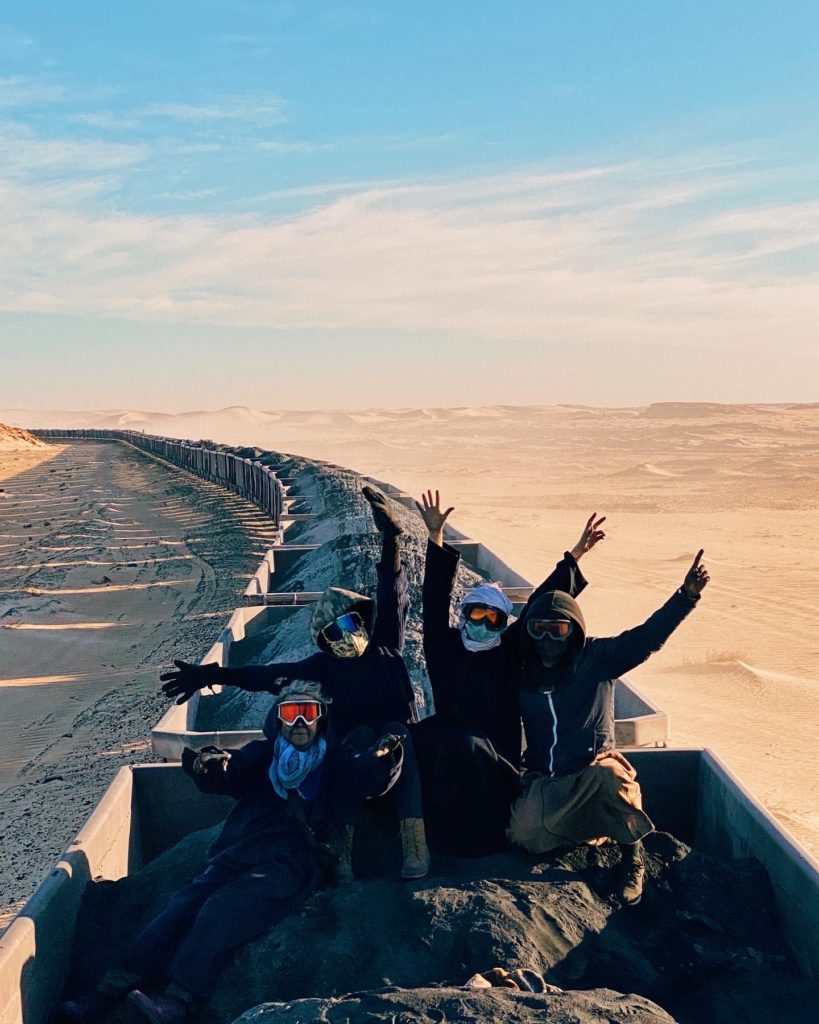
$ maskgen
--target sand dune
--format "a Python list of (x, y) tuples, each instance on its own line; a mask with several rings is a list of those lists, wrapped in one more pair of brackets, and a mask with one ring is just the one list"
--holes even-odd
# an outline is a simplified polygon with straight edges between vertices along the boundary
[(758, 407), (750, 405), (732, 404), (668, 402), (670, 403), (654, 403), (640, 412), (640, 416), (647, 418), (702, 419), (717, 416), (733, 417), (740, 413), (747, 413), (755, 411)]
[(641, 478), (647, 476), (674, 477), (678, 476), (678, 474), (649, 463), (642, 463), (637, 465), (629, 467), (625, 469), (616, 471), (610, 475), (611, 477), (634, 478)]
[(34, 449), (43, 447), (44, 443), (26, 430), (0, 423), (0, 452), (24, 452)]

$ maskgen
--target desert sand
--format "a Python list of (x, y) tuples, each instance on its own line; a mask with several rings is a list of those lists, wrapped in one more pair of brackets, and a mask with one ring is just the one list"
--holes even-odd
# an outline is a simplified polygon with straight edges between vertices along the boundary
[[(819, 407), (659, 405), (641, 409), (608, 410), (573, 407), (505, 407), (345, 412), (259, 412), (243, 408), (160, 417), (134, 410), (94, 413), (0, 410), (0, 420), (20, 425), (129, 427), (181, 437), (207, 437), (331, 460), (419, 494), (424, 487), (439, 487), (444, 502), (457, 506), (450, 523), (485, 544), (535, 583), (574, 540), (591, 511), (607, 515), (607, 539), (582, 564), (591, 585), (581, 598), (591, 633), (606, 636), (642, 621), (679, 585), (698, 547), (704, 547), (712, 579), (699, 606), (661, 652), (629, 678), (671, 714), (673, 746), (710, 746), (813, 854), (819, 856), (819, 769), (812, 755), (819, 733), (816, 623), (819, 611), (819, 551), (815, 539), (819, 483)], [(134, 651), (128, 625), (91, 632), (95, 665), (121, 670), (125, 682), (171, 655), (151, 638)], [(124, 591), (97, 598), (121, 624), (134, 621), (130, 602), (151, 599), (158, 610), (166, 587), (150, 591)], [(151, 551), (157, 557), (188, 553), (183, 523), (162, 518), (162, 537), (184, 543)], [(24, 564), (17, 547), (26, 540), (21, 528), (4, 526), (2, 565)], [(11, 676), (66, 675), (95, 671), (94, 666), (17, 667)], [(121, 509), (152, 539), (159, 527), (141, 500)], [(161, 709), (152, 692), (154, 667), (143, 685), (151, 695), (142, 727), (128, 736), (140, 743)], [(193, 515), (202, 484), (187, 484), (175, 515)], [(201, 620), (192, 648), (204, 649), (222, 622)], [(165, 580), (186, 579), (181, 567), (197, 563), (194, 559), (165, 563)], [(51, 475), (43, 462), (20, 492), (30, 494)], [(75, 748), (76, 734), (48, 755), (52, 766)], [(87, 594), (79, 621), (103, 621)], [(225, 580), (220, 610), (235, 605), (237, 588)], [(165, 604), (184, 620), (186, 598), (168, 596)], [(88, 566), (85, 583), (114, 574), (103, 566)], [(0, 643), (19, 642), (27, 633), (2, 630)], [(247, 572), (252, 557), (238, 571), (226, 556), (221, 572)], [(69, 556), (103, 560), (108, 556), (75, 553)], [(125, 548), (128, 562), (139, 552)]]
[(181, 644), (195, 656), (201, 657), (237, 603), (239, 594), (271, 539), (271, 523), (252, 506), (236, 497), (119, 446), (98, 444), (40, 445), (0, 430), (0, 814), (4, 839), (0, 847), (0, 926), (22, 904), (89, 814), (119, 766), (149, 757), (147, 733), (163, 711), (156, 678)]

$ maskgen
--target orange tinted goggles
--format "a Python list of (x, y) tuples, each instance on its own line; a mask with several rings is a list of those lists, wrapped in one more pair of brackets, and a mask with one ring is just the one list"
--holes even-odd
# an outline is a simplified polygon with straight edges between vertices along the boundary
[(292, 726), (298, 719), (302, 719), (307, 726), (316, 722), (323, 715), (323, 707), (321, 703), (316, 701), (294, 701), (279, 703), (277, 711), (279, 720)]
[(476, 623), (484, 623), (491, 628), (498, 629), (506, 625), (507, 617), (505, 613), (497, 609), (475, 605), (466, 606), (465, 612), (467, 620)]
[(532, 638), (538, 640), (548, 637), (552, 639), (562, 639), (569, 636), (572, 631), (572, 622), (564, 620), (553, 620), (529, 619), (525, 622), (527, 631)]

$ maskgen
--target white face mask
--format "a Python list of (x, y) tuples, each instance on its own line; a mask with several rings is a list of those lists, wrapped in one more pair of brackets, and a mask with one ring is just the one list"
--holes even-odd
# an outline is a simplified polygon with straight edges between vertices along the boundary
[(363, 628), (355, 633), (345, 632), (341, 640), (333, 641), (327, 641), (327, 645), (331, 653), (335, 656), (341, 658), (353, 658), (361, 656), (368, 646), (369, 638), (365, 630)]
[(465, 648), (472, 653), (492, 649), (501, 643), (501, 632), (497, 630), (491, 630), (483, 623), (477, 623), (466, 621), (461, 628), (461, 637)]

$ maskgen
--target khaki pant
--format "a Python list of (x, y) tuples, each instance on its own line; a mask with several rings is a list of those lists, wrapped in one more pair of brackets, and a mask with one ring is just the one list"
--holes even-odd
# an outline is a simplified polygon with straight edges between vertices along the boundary
[(544, 853), (561, 846), (596, 845), (610, 838), (620, 844), (632, 844), (652, 831), (654, 826), (642, 809), (641, 793), (634, 768), (620, 752), (612, 750), (600, 753), (588, 767), (572, 775), (553, 778), (536, 773), (527, 773), (523, 780), (523, 793), (513, 806), (507, 836), (513, 842), (531, 852)]

